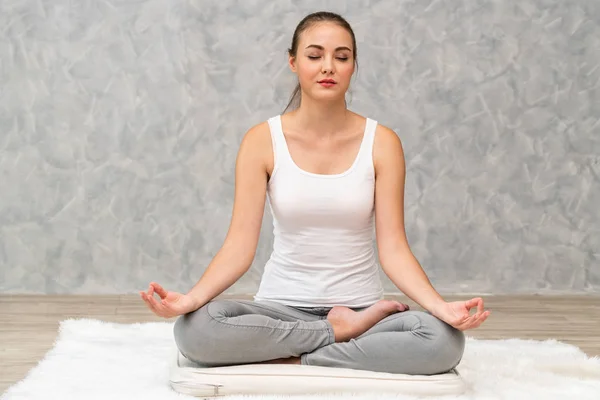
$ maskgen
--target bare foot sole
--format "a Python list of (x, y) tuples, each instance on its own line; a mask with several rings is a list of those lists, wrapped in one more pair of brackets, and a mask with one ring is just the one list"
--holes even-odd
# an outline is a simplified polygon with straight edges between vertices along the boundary
[(380, 321), (389, 315), (407, 310), (408, 306), (393, 300), (381, 300), (364, 310), (360, 311), (354, 311), (347, 307), (341, 306), (337, 306), (332, 308), (327, 316), (327, 320), (332, 324), (336, 342), (344, 342), (361, 335)]

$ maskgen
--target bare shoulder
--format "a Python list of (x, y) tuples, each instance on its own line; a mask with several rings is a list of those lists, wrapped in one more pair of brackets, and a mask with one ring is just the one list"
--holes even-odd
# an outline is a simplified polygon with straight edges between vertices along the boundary
[(376, 129), (373, 150), (373, 155), (375, 167), (384, 166), (390, 163), (397, 164), (404, 164), (404, 153), (401, 140), (394, 130), (384, 125), (378, 124)]
[(242, 143), (248, 146), (252, 146), (256, 150), (258, 150), (267, 143), (269, 148), (271, 145), (271, 140), (270, 129), (267, 120), (257, 124), (248, 129), (243, 138)]
[(240, 156), (244, 156), (251, 158), (265, 166), (269, 176), (273, 168), (273, 154), (271, 134), (268, 121), (264, 121), (253, 126), (245, 133), (241, 143), (239, 152)]

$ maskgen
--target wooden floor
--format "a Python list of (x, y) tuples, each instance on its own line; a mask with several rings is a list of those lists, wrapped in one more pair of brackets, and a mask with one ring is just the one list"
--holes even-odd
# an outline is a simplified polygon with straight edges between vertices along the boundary
[[(64, 319), (83, 317), (121, 323), (159, 321), (165, 321), (150, 312), (140, 298), (135, 295), (111, 296), (49, 296), (5, 295), (0, 297), (0, 393), (4, 392), (9, 386), (24, 378), (51, 347), (56, 337), (59, 322)], [(492, 311), (490, 318), (479, 329), (466, 331), (468, 336), (485, 339), (524, 338), (543, 340), (552, 338), (578, 346), (590, 356), (600, 356), (600, 296), (484, 296), (486, 307)], [(419, 309), (412, 302), (400, 297), (400, 300), (410, 305), (412, 309)], [(461, 300), (447, 296), (446, 300)], [(220, 296), (225, 299), (231, 296)]]

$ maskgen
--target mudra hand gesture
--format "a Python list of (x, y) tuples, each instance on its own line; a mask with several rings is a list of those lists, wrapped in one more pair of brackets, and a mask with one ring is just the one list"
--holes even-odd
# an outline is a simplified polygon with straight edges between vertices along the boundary
[[(156, 283), (152, 281), (147, 292), (139, 291), (140, 295), (152, 312), (161, 317), (166, 318), (170, 318), (188, 313), (194, 311), (195, 303), (191, 297), (180, 293), (166, 290)], [(158, 294), (160, 301), (159, 301), (154, 297), (154, 293)]]
[[(487, 319), (490, 314), (490, 311), (484, 311), (483, 298), (474, 298), (466, 301), (444, 302), (432, 312), (438, 318), (457, 329), (464, 331), (470, 329), (474, 329), (478, 327)], [(470, 310), (475, 307), (477, 308), (476, 312), (472, 315), (470, 314)]]

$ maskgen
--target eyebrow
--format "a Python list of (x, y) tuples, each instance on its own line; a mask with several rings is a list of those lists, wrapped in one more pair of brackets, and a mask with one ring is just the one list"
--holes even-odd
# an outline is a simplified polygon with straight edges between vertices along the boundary
[[(319, 45), (313, 44), (306, 46), (306, 49), (311, 48), (316, 48), (322, 50), (324, 50), (324, 47)], [(352, 50), (349, 48), (345, 46), (340, 46), (335, 49), (335, 51), (346, 50), (351, 52)]]

